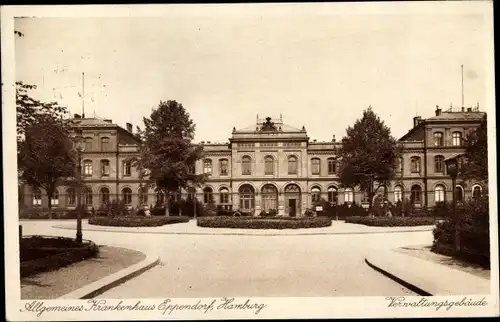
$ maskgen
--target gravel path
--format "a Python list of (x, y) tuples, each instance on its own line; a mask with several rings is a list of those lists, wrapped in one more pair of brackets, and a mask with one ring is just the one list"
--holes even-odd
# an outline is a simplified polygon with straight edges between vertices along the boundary
[(73, 291), (123, 269), (139, 262), (145, 259), (146, 255), (141, 252), (124, 248), (104, 246), (100, 246), (100, 253), (98, 257), (85, 260), (57, 270), (34, 275), (21, 279), (21, 299), (54, 299)]

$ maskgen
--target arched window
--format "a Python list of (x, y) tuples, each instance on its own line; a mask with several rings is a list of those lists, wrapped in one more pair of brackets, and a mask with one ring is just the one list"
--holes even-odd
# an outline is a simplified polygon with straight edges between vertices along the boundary
[(482, 187), (479, 185), (474, 185), (472, 188), (473, 198), (476, 199), (481, 197), (482, 193)]
[(108, 137), (105, 137), (101, 138), (101, 151), (106, 152), (111, 150), (110, 143), (110, 139)]
[(444, 162), (444, 157), (440, 155), (434, 157), (434, 168), (436, 173), (444, 173), (444, 167), (445, 169)]
[(221, 188), (219, 192), (220, 205), (221, 204), (229, 204), (229, 190), (226, 188)]
[(462, 186), (458, 185), (456, 185), (455, 190), (456, 197), (456, 201), (460, 203), (464, 201), (464, 190)]
[(91, 160), (84, 160), (83, 163), (83, 175), (86, 176), (92, 176), (93, 171), (92, 162)]
[(269, 211), (273, 209), (277, 210), (277, 198), (278, 196), (276, 187), (270, 184), (267, 184), (262, 187), (261, 193), (262, 199), (262, 209), (265, 211)]
[(219, 168), (220, 174), (221, 176), (225, 176), (228, 175), (228, 160), (226, 159), (222, 159), (220, 160), (219, 161)]
[(436, 185), (434, 190), (435, 196), (435, 202), (444, 202), (445, 200), (445, 189), (443, 185)]
[(212, 188), (208, 187), (206, 187), (203, 189), (204, 199), (204, 203), (207, 204), (213, 202), (213, 192)]
[(338, 191), (336, 187), (329, 187), (327, 191), (328, 193), (328, 202), (331, 203), (337, 203), (338, 201)]
[(109, 188), (105, 187), (102, 187), (99, 192), (99, 200), (101, 205), (105, 205), (109, 204), (110, 194)]
[(328, 174), (335, 174), (337, 171), (336, 162), (335, 158), (329, 158), (327, 159), (328, 165)]
[(264, 158), (265, 170), (265, 175), (273, 175), (274, 173), (274, 161), (272, 156), (267, 156)]
[(204, 164), (204, 174), (211, 175), (212, 173), (212, 160), (210, 159), (204, 159), (203, 166)]
[(415, 156), (410, 159), (411, 171), (413, 173), (420, 173), (420, 157), (417, 157)]
[(59, 204), (59, 193), (57, 189), (56, 188), (53, 194), (51, 201), (50, 199), (50, 204), (53, 206), (58, 206)]
[(394, 187), (394, 198), (395, 202), (401, 202), (403, 199), (403, 190), (402, 186), (398, 185)]
[(460, 132), (453, 132), (452, 135), (452, 145), (455, 146), (461, 146), (462, 144), (462, 133)]
[(403, 157), (401, 157), (396, 160), (396, 172), (401, 174), (402, 172), (403, 174), (404, 166), (404, 161)]
[(68, 188), (66, 191), (66, 196), (67, 198), (66, 203), (68, 206), (72, 206), (76, 205), (76, 189), (74, 188)]
[(127, 160), (123, 162), (123, 176), (131, 176), (131, 162)]
[(239, 192), (240, 205), (240, 209), (244, 211), (249, 211), (253, 209), (254, 207), (255, 196), (255, 192), (252, 186), (248, 185), (244, 185), (240, 187)]
[(110, 164), (109, 160), (101, 160), (100, 162), (101, 172), (101, 176), (109, 176), (110, 170)]
[(413, 185), (411, 188), (411, 194), (410, 198), (413, 204), (419, 204), (421, 203), (422, 193), (422, 188), (418, 185)]
[(91, 151), (93, 150), (93, 146), (92, 145), (93, 141), (92, 137), (86, 137), (85, 140), (85, 151)]
[(93, 203), (93, 196), (92, 189), (89, 187), (84, 187), (82, 190), (82, 204), (89, 206), (91, 206)]
[(294, 156), (289, 156), (288, 159), (288, 174), (297, 174), (297, 158)]
[(434, 135), (434, 146), (442, 146), (444, 145), (443, 134), (442, 132), (435, 132)]
[(130, 205), (132, 202), (132, 190), (130, 188), (126, 187), (122, 189), (122, 198), (123, 200), (126, 205)]
[(138, 193), (139, 191), (139, 203), (142, 205), (147, 205), (148, 201), (148, 189), (145, 187), (140, 187)]
[(165, 201), (165, 196), (163, 192), (163, 191), (157, 189), (156, 192), (156, 204), (159, 205), (164, 205)]
[(312, 203), (316, 203), (320, 201), (321, 199), (321, 190), (317, 187), (313, 187), (311, 190), (311, 197)]
[(354, 201), (354, 193), (352, 188), (345, 188), (344, 191), (344, 202), (347, 203), (353, 203)]
[(314, 175), (319, 175), (320, 173), (321, 168), (320, 165), (320, 159), (316, 158), (312, 158), (314, 159), (311, 159), (311, 173)]
[(42, 204), (42, 194), (40, 189), (39, 188), (35, 188), (32, 190), (33, 200), (33, 205), (37, 206), (41, 206)]
[(241, 161), (242, 167), (242, 174), (245, 175), (251, 175), (252, 171), (251, 170), (251, 159), (249, 156), (246, 156), (242, 157), (242, 163)]

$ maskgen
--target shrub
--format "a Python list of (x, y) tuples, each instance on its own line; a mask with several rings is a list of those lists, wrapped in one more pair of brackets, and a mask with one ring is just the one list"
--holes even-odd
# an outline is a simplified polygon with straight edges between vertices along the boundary
[(260, 217), (205, 217), (197, 219), (197, 225), (201, 227), (216, 228), (228, 228), (251, 229), (289, 229), (312, 228), (326, 227), (331, 226), (331, 221), (329, 218), (321, 217), (308, 218), (300, 217), (295, 218), (285, 217), (281, 218), (277, 217), (264, 218)]
[(262, 210), (259, 215), (261, 217), (275, 217), (279, 214), (278, 213), (276, 209), (271, 209), (268, 211)]
[(367, 216), (367, 212), (362, 206), (355, 203), (350, 204), (346, 203), (343, 204), (337, 207), (337, 211), (336, 209), (339, 218), (346, 218), (354, 216)]
[[(78, 211), (82, 208), (78, 207), (73, 210), (71, 210), (60, 208), (54, 208), (49, 211), (47, 208), (27, 208), (20, 210), (19, 215), (19, 219), (50, 219), (48, 218), (57, 219), (76, 219), (78, 216)], [(88, 218), (91, 216), (91, 212), (87, 209), (83, 208), (82, 219)]]
[(434, 218), (430, 217), (368, 217), (366, 216), (362, 217), (356, 216), (346, 218), (345, 222), (348, 223), (361, 224), (369, 226), (400, 227), (411, 226), (415, 226), (434, 225)]
[(166, 224), (184, 223), (189, 222), (189, 217), (173, 216), (166, 217), (166, 216), (159, 217), (151, 216), (134, 216), (136, 217), (128, 216), (120, 216), (116, 217), (93, 217), (89, 219), (89, 224), (103, 226), (133, 227), (150, 227), (168, 225)]

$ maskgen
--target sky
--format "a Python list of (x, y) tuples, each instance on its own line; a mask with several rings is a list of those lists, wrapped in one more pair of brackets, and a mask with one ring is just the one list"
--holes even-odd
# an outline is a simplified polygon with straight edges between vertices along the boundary
[(401, 137), (411, 128), (413, 116), (432, 117), (436, 107), (462, 106), (461, 67), (463, 63), (465, 106), (479, 105), (484, 109), (487, 89), (491, 33), (482, 13), (460, 10), (406, 10), (404, 6), (390, 7), (364, 12), (357, 6), (326, 4), (297, 5), (276, 5), (162, 6), (161, 14), (112, 17), (53, 17), (15, 18), (14, 28), (25, 35), (15, 39), (16, 80), (39, 86), (32, 96), (47, 101), (56, 101), (68, 107), (72, 114), (82, 112), (82, 73), (85, 73), (85, 115), (111, 119), (122, 127), (127, 122), (142, 126), (142, 117), (150, 114), (160, 101), (175, 100), (183, 104), (196, 124), (195, 141), (227, 142), (234, 127), (243, 128), (255, 124), (256, 116), (277, 118), (282, 113), (284, 123), (299, 128), (305, 126), (310, 138), (329, 142), (335, 134), (338, 140), (369, 105), (390, 128), (394, 137)]

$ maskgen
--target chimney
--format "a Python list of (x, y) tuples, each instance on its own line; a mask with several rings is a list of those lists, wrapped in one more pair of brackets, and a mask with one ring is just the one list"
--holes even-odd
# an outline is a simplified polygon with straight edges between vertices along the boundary
[(203, 141), (199, 142), (203, 145), (205, 142), (206, 141)]
[(112, 123), (112, 120), (110, 119), (104, 119), (104, 122), (108, 123)]
[(315, 139), (312, 141), (315, 143), (318, 141)]
[(132, 124), (127, 122), (126, 124), (127, 132), (128, 130), (131, 134), (133, 132), (132, 125)]
[(336, 138), (335, 135), (333, 135), (332, 142), (336, 142)]
[(416, 127), (421, 121), (421, 117), (419, 116), (417, 116), (413, 118), (413, 126)]
[(78, 114), (74, 114), (74, 118), (76, 119), (80, 119), (82, 117)]
[(442, 110), (439, 108), (439, 105), (436, 105), (435, 115), (438, 116), (440, 115)]
[(467, 112), (472, 112), (472, 108), (470, 107), (468, 107), (467, 110)]
[(207, 144), (211, 144), (211, 141), (207, 141)]

